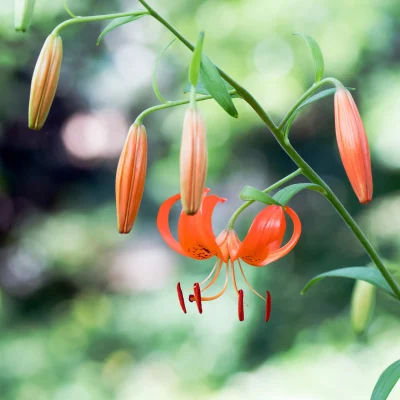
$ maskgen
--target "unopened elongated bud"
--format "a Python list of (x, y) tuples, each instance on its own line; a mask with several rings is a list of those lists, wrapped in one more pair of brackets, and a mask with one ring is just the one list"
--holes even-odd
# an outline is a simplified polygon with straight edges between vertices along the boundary
[(196, 214), (200, 206), (204, 190), (207, 170), (207, 159), (206, 130), (204, 120), (200, 112), (196, 109), (188, 108), (186, 112), (184, 121), (180, 154), (180, 189), (182, 205), (184, 212), (188, 215), (192, 215)]
[(134, 224), (139, 209), (143, 194), (146, 174), (147, 160), (147, 137), (144, 125), (133, 124), (130, 129), (119, 160), (116, 177), (116, 205), (117, 211), (118, 229), (120, 233), (125, 234), (130, 232)]
[(355, 193), (361, 203), (364, 204), (371, 201), (373, 192), (373, 187), (369, 146), (368, 141), (361, 118), (356, 105), (350, 92), (343, 87), (339, 87), (335, 94), (335, 124), (337, 141), (341, 158), (347, 175)]
[(32, 79), (30, 96), (29, 111), (29, 128), (36, 130), (40, 130), (45, 122), (52, 104), (54, 98), (58, 83), (61, 68), (63, 49), (61, 37), (55, 34), (50, 34), (46, 40), (43, 46), (36, 64)]
[(15, 0), (15, 9), (14, 22), (15, 30), (24, 32), (28, 29), (32, 19), (35, 5), (35, 0)]
[(363, 334), (367, 328), (372, 317), (374, 309), (376, 298), (376, 287), (368, 282), (357, 280), (353, 290), (351, 305), (351, 316), (352, 324), (354, 331), (358, 334)]

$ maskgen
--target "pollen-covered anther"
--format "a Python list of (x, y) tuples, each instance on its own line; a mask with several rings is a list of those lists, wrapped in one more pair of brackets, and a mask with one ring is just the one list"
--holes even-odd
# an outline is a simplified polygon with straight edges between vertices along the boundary
[(194, 295), (197, 307), (200, 314), (202, 314), (202, 307), (201, 292), (199, 283), (195, 283), (194, 286)]
[(244, 321), (244, 305), (243, 307), (244, 301), (244, 293), (242, 289), (241, 288), (238, 292), (238, 313), (239, 321)]
[(265, 321), (268, 322), (270, 318), (272, 302), (272, 298), (270, 293), (268, 290), (266, 293), (266, 308)]
[(187, 312), (185, 304), (184, 298), (181, 287), (180, 283), (178, 283), (176, 288), (177, 290), (178, 297), (180, 304), (181, 307), (184, 313), (186, 314)]

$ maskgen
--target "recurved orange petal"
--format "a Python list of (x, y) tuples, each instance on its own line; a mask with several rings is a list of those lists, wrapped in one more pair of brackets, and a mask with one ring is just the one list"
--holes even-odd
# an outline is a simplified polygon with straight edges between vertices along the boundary
[(175, 202), (177, 202), (182, 197), (178, 194), (173, 196), (168, 199), (161, 205), (157, 218), (157, 227), (162, 237), (167, 244), (169, 246), (175, 251), (180, 254), (185, 256), (189, 256), (183, 249), (179, 242), (174, 238), (170, 230), (169, 225), (169, 214), (171, 209)]
[(286, 207), (285, 210), (292, 220), (293, 222), (293, 233), (291, 238), (286, 245), (278, 249), (271, 251), (268, 255), (263, 261), (256, 263), (249, 263), (252, 265), (258, 267), (264, 266), (277, 260), (283, 257), (291, 251), (296, 245), (300, 237), (302, 228), (300, 219), (296, 213), (290, 207)]
[(280, 206), (271, 205), (267, 207), (258, 214), (254, 220), (246, 236), (232, 260), (233, 261), (239, 258), (252, 265), (262, 262), (268, 255), (271, 250), (270, 247), (272, 244), (272, 248), (276, 248), (276, 243), (282, 240), (286, 227), (286, 223), (283, 210)]

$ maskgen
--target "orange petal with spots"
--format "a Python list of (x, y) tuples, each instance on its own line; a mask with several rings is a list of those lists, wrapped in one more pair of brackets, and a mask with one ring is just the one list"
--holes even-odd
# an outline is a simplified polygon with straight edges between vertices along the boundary
[(204, 197), (200, 208), (197, 214), (190, 216), (182, 212), (178, 224), (178, 238), (181, 246), (190, 257), (201, 260), (210, 258), (216, 255), (222, 257), (219, 247), (216, 242), (216, 239), (212, 229), (211, 220), (212, 214), (215, 207), (219, 202), (223, 202), (226, 200), (214, 195), (210, 195), (205, 197)]
[(258, 214), (254, 220), (245, 238), (241, 244), (236, 254), (232, 259), (233, 261), (239, 258), (252, 265), (262, 262), (268, 255), (270, 251), (270, 247), (272, 244), (272, 248), (276, 248), (276, 243), (282, 240), (286, 227), (286, 223), (282, 207), (272, 205), (267, 207)]

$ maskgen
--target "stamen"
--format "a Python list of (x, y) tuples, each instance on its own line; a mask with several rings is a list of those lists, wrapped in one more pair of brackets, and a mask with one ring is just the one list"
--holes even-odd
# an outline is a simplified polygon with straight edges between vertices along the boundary
[(243, 290), (239, 290), (238, 293), (239, 297), (238, 298), (238, 313), (239, 321), (243, 321), (244, 319), (244, 309), (243, 304), (244, 298), (244, 294)]
[(216, 269), (218, 265), (219, 261), (218, 259), (215, 263), (213, 268), (210, 273), (199, 285), (201, 286), (208, 281)]
[(229, 265), (227, 262), (226, 267), (226, 277), (224, 286), (222, 290), (216, 295), (209, 297), (202, 297), (201, 300), (204, 301), (209, 301), (214, 300), (218, 298), (223, 295), (227, 288), (229, 279)]
[(244, 273), (243, 269), (241, 265), (240, 260), (238, 260), (240, 270), (245, 282), (252, 292), (258, 296), (265, 301), (267, 300), (262, 296), (251, 286), (246, 277)]
[(270, 293), (268, 290), (266, 293), (266, 310), (265, 321), (268, 322), (270, 318), (272, 302), (272, 298)]
[(192, 294), (190, 294), (189, 297), (189, 302), (191, 302), (191, 303), (195, 301), (195, 296)]
[(221, 270), (222, 264), (222, 260), (219, 260), (218, 264), (218, 266), (216, 262), (217, 270), (212, 280), (208, 283), (206, 287), (201, 290), (202, 292), (206, 290), (212, 286), (215, 283), (219, 276)]
[(176, 288), (177, 290), (179, 300), (180, 304), (180, 305), (182, 309), (185, 314), (187, 313), (185, 304), (184, 297), (182, 292), (180, 283), (178, 283)]
[(195, 299), (198, 310), (201, 315), (202, 313), (202, 301), (200, 287), (199, 283), (195, 283), (194, 286), (194, 291)]
[(239, 296), (239, 292), (237, 287), (235, 275), (234, 268), (234, 264), (231, 260), (232, 277), (232, 280), (234, 288), (238, 296)]

